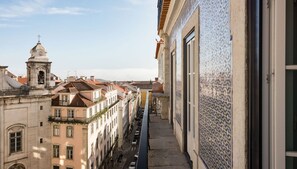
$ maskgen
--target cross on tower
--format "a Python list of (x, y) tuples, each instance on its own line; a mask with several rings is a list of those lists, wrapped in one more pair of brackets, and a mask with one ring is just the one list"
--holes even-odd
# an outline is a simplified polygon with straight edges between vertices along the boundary
[(38, 43), (40, 43), (40, 40), (41, 36), (39, 34), (38, 36)]

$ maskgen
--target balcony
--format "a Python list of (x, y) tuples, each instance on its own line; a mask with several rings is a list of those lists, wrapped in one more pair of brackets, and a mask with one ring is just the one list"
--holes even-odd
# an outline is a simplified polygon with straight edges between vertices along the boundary
[(176, 139), (174, 135), (173, 136), (173, 131), (171, 126), (168, 122), (168, 120), (162, 120), (160, 115), (153, 114), (149, 114), (150, 110), (149, 109), (148, 96), (148, 92), (147, 94), (146, 103), (143, 118), (141, 132), (139, 148), (139, 156), (136, 167), (137, 169), (156, 168), (176, 168), (191, 169), (183, 153), (181, 152)]
[(87, 118), (83, 117), (75, 117), (71, 118), (67, 117), (63, 117), (49, 116), (48, 119), (49, 122), (66, 123), (81, 124), (87, 124), (102, 116), (104, 114), (110, 109), (114, 106), (120, 101), (118, 100), (116, 101), (106, 108), (105, 108), (91, 117)]
[(87, 122), (86, 123), (86, 118), (80, 117), (68, 118), (70, 117), (63, 117), (49, 116), (48, 119), (49, 122), (65, 123), (81, 124), (86, 124)]

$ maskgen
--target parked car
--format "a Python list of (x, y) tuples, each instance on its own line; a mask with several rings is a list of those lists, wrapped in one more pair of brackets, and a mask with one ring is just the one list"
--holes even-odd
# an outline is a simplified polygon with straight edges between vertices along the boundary
[(140, 131), (138, 130), (136, 130), (134, 135), (137, 136), (139, 136), (140, 135)]
[(136, 161), (135, 163), (134, 161), (130, 163), (129, 168), (130, 169), (135, 169), (136, 167)]
[(137, 152), (134, 156), (134, 161), (137, 161), (139, 156), (139, 152)]
[(132, 145), (136, 145), (137, 144), (137, 140), (135, 139), (133, 139), (132, 144)]

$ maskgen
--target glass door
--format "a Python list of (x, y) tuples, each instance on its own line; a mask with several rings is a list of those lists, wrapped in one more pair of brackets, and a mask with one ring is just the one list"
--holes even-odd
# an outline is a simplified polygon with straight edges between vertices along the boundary
[(186, 45), (187, 65), (187, 113), (187, 152), (191, 152), (193, 150), (189, 150), (192, 148), (193, 139), (195, 136), (195, 110), (195, 64), (194, 47), (195, 43), (194, 32), (192, 32), (186, 39)]

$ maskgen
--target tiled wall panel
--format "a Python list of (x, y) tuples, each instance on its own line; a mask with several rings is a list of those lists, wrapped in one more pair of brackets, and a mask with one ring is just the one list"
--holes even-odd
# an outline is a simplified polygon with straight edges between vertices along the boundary
[(183, 56), (181, 50), (184, 37), (181, 37), (181, 32), (188, 19), (197, 8), (200, 8), (200, 30), (199, 73), (199, 148), (199, 155), (208, 168), (232, 168), (232, 71), (230, 27), (230, 0), (186, 0), (181, 14), (173, 28), (170, 38), (171, 45), (176, 40), (176, 88), (175, 92), (176, 100), (175, 114), (180, 114), (183, 112), (182, 89), (182, 64)]

